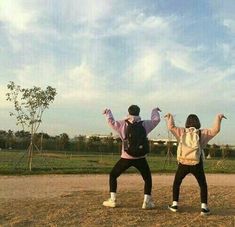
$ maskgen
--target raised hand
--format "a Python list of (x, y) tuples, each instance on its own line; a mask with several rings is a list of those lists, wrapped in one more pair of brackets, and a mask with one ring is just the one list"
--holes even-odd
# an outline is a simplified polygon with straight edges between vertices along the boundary
[(107, 108), (105, 108), (102, 113), (102, 114), (106, 114), (109, 109)]
[(224, 119), (222, 118), (227, 119), (224, 115), (225, 114), (218, 114), (219, 119), (223, 120), (221, 119)]
[(172, 116), (173, 115), (169, 113), (168, 113), (163, 117), (169, 119), (171, 115)]
[(160, 108), (159, 107), (155, 108), (160, 112), (162, 112)]

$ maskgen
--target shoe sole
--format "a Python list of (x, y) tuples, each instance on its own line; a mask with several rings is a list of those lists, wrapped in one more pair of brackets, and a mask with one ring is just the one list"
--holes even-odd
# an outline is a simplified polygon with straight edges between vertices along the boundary
[(169, 210), (176, 213), (178, 211), (169, 207), (168, 208)]
[(115, 205), (109, 205), (101, 204), (106, 207), (115, 208), (117, 206)]
[(115, 208), (117, 206), (112, 206), (102, 205), (105, 207)]
[(207, 216), (211, 214), (210, 212), (206, 213), (201, 212), (200, 215), (203, 216)]
[(154, 207), (156, 206), (152, 207), (142, 207), (142, 209), (148, 210), (156, 208)]

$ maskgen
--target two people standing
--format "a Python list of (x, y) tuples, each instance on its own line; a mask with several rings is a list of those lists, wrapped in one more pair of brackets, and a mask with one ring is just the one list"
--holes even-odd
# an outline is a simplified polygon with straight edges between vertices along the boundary
[[(211, 129), (201, 129), (200, 119), (195, 114), (190, 114), (187, 119), (184, 128), (176, 127), (174, 121), (172, 114), (168, 113), (165, 117), (168, 128), (176, 138), (179, 143), (177, 154), (178, 166), (173, 185), (173, 200), (172, 205), (168, 205), (168, 209), (174, 212), (177, 212), (178, 206), (180, 186), (185, 176), (190, 173), (194, 175), (197, 180), (200, 187), (201, 203), (201, 214), (206, 215), (210, 213), (208, 206), (208, 197), (207, 184), (203, 166), (204, 154), (203, 149), (212, 138), (219, 133), (222, 119), (226, 117), (222, 114), (217, 114), (214, 125)], [(128, 116), (123, 120), (115, 121), (110, 109), (105, 109), (103, 113), (106, 117), (109, 126), (118, 133), (122, 141), (122, 147), (121, 158), (115, 165), (111, 171), (109, 176), (110, 194), (110, 198), (102, 203), (103, 205), (109, 207), (116, 207), (117, 178), (126, 170), (130, 167), (133, 166), (139, 170), (144, 180), (144, 199), (142, 207), (144, 209), (151, 209), (155, 207), (151, 194), (152, 186), (152, 181), (151, 172), (146, 159), (146, 154), (148, 151), (139, 156), (133, 155), (125, 145), (127, 139), (130, 126), (138, 124), (142, 126), (145, 132), (145, 137), (160, 123), (160, 114), (161, 110), (158, 108), (152, 109), (151, 120), (147, 120), (141, 121), (141, 117), (139, 116), (140, 108), (136, 105), (131, 105), (128, 109)], [(188, 133), (192, 137), (197, 138), (198, 145), (196, 146), (198, 153), (197, 162), (183, 162), (180, 155), (182, 148), (181, 144), (183, 139)], [(135, 146), (132, 150), (138, 150)], [(189, 143), (193, 143), (190, 140)]]

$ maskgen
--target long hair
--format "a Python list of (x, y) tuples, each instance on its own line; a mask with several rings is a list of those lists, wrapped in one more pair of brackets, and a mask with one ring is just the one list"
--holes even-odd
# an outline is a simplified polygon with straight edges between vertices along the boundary
[(186, 128), (195, 127), (193, 128), (200, 129), (201, 125), (199, 118), (198, 119), (197, 115), (194, 114), (190, 114), (187, 118), (185, 125)]

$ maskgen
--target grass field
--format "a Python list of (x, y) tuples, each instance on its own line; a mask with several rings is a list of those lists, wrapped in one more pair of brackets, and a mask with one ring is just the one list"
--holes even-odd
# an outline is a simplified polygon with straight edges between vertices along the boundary
[[(120, 154), (104, 154), (100, 153), (84, 154), (76, 154), (56, 152), (50, 153), (42, 153), (44, 154), (35, 153), (34, 158), (33, 156), (32, 172), (27, 171), (27, 155), (25, 151), (6, 151), (2, 150), (0, 153), (0, 174), (44, 174), (42, 173), (51, 174), (60, 174), (58, 173), (69, 174), (84, 173), (88, 174), (97, 173), (109, 173), (111, 169), (116, 162), (120, 158)], [(175, 171), (177, 167), (176, 159), (174, 156), (170, 162), (166, 157), (161, 157), (149, 154), (147, 158), (152, 172), (155, 173), (162, 172), (162, 173), (166, 172), (170, 173)], [(205, 172), (210, 173), (235, 173), (235, 159), (211, 159), (205, 161)], [(131, 173), (136, 172), (135, 168), (131, 168), (126, 172)]]

